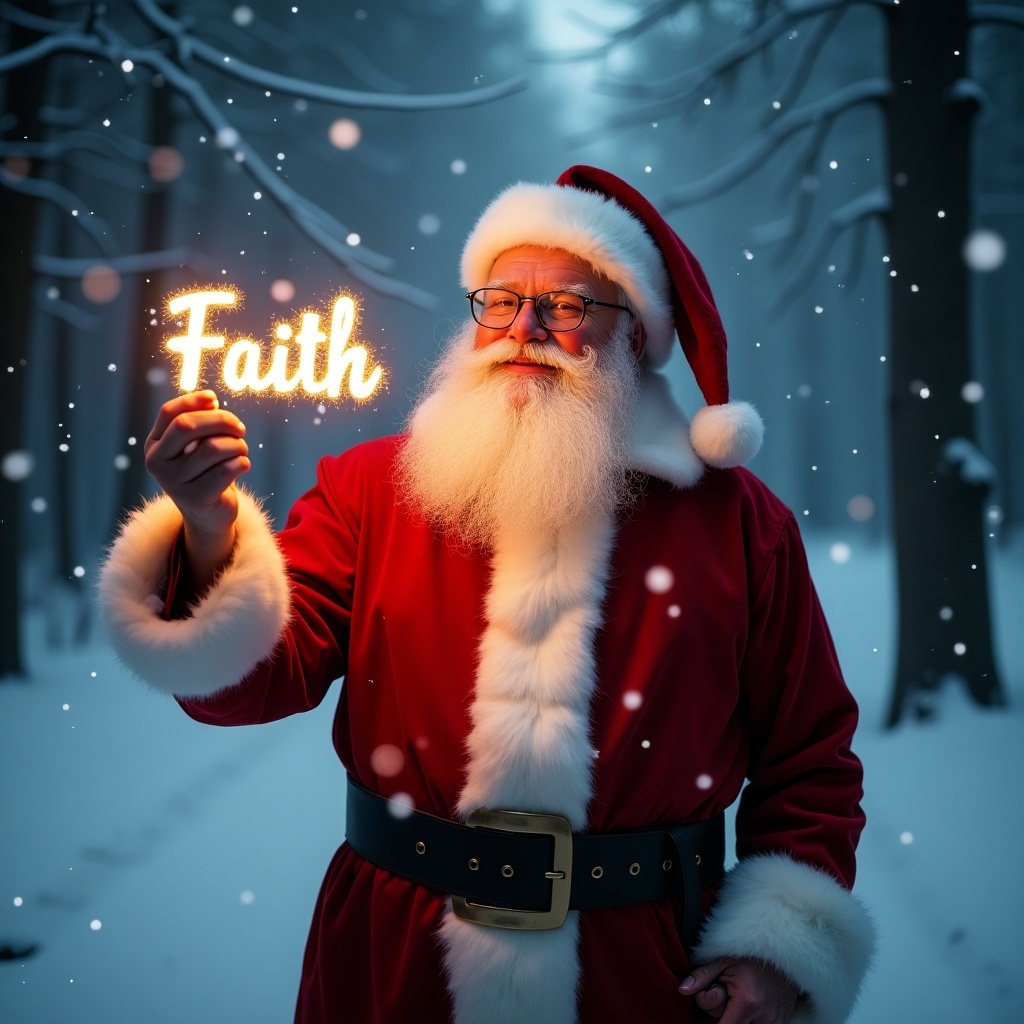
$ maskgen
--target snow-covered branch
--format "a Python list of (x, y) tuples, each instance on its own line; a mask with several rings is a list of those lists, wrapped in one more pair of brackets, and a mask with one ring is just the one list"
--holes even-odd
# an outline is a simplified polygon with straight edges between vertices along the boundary
[[(769, 45), (782, 33), (796, 23), (808, 17), (857, 3), (878, 7), (891, 7), (899, 0), (789, 0), (781, 5), (782, 9), (750, 31), (742, 34), (731, 46), (727, 47), (701, 68), (651, 86), (650, 91), (642, 90), (642, 95), (660, 95), (663, 88), (671, 92), (680, 87), (670, 84), (704, 75), (704, 82)], [(626, 45), (656, 27), (684, 6), (689, 0), (665, 0), (640, 16), (633, 22), (619, 29), (610, 31), (607, 39), (599, 44), (573, 51), (561, 52), (535, 51), (530, 54), (531, 59), (552, 62), (575, 62), (596, 59), (605, 56), (616, 48)], [(716, 71), (711, 68), (721, 59), (725, 67)], [(688, 89), (700, 88), (701, 82), (696, 81)]]
[[(105, 259), (103, 263), (123, 275), (188, 266), (200, 274), (212, 275), (216, 270), (215, 264), (208, 256), (190, 247), (178, 247), (170, 249), (119, 255)], [(53, 277), (79, 278), (96, 263), (95, 259), (61, 257), (39, 254), (33, 258), (33, 267), (39, 273)]]
[[(428, 293), (388, 277), (392, 260), (364, 246), (350, 244), (351, 231), (332, 215), (292, 188), (281, 175), (277, 175), (223, 112), (200, 82), (181, 65), (194, 60), (259, 88), (318, 101), (363, 108), (409, 111), (477, 106), (526, 88), (526, 76), (519, 76), (493, 86), (466, 91), (429, 95), (404, 95), (382, 92), (364, 92), (328, 86), (257, 67), (195, 37), (185, 23), (170, 17), (152, 0), (131, 0), (135, 9), (164, 39), (139, 45), (119, 34), (102, 5), (94, 5), (83, 24), (42, 22), (34, 27), (47, 33), (40, 39), (16, 51), (0, 55), (0, 75), (60, 53), (71, 53), (100, 59), (120, 67), (129, 61), (137, 68), (157, 73), (190, 107), (221, 148), (231, 151), (243, 170), (308, 238), (360, 282), (384, 295), (396, 297), (424, 309), (433, 308), (435, 299)], [(80, 135), (72, 140), (52, 145), (95, 149), (93, 142)], [(42, 195), (50, 186), (34, 183), (21, 188)], [(56, 201), (68, 197), (52, 190), (43, 197)], [(109, 254), (109, 237), (100, 248)], [(72, 203), (58, 203), (70, 210)]]
[(101, 218), (87, 209), (89, 204), (60, 184), (40, 178), (16, 176), (0, 166), (0, 185), (21, 194), (46, 201), (58, 207), (70, 216), (85, 234), (91, 238), (104, 256), (112, 256), (116, 250), (110, 226)]
[(38, 281), (34, 291), (34, 304), (38, 310), (62, 320), (74, 329), (88, 333), (96, 332), (102, 324), (102, 317), (86, 312), (67, 300), (49, 295), (49, 287), (44, 282)]
[(971, 25), (988, 24), (1001, 24), (1024, 29), (1024, 9), (1000, 4), (980, 4), (968, 8), (968, 18)]
[(198, 118), (224, 147), (232, 150), (244, 170), (277, 204), (299, 229), (358, 280), (382, 294), (402, 299), (420, 308), (429, 309), (434, 307), (434, 296), (410, 285), (394, 281), (385, 274), (391, 265), (390, 259), (363, 246), (348, 245), (349, 229), (330, 214), (296, 191), (274, 172), (224, 115), (200, 83), (165, 54), (152, 48), (135, 46), (118, 38), (111, 28), (98, 19), (95, 28), (102, 38), (73, 30), (55, 34), (0, 58), (0, 74), (57, 53), (68, 52), (98, 57), (117, 65), (129, 58), (137, 67), (147, 67), (163, 76), (167, 84), (189, 103)]
[[(658, 82), (642, 83), (602, 83), (605, 89), (624, 96), (672, 101), (684, 100), (702, 89), (715, 79), (725, 74), (770, 45), (796, 22), (801, 19), (784, 10), (774, 15), (748, 32), (743, 33), (732, 43), (724, 47), (703, 64)], [(829, 6), (835, 6), (828, 0), (821, 0)]]
[(834, 244), (845, 231), (871, 218), (887, 214), (891, 207), (891, 198), (885, 188), (879, 187), (860, 196), (832, 212), (825, 222), (821, 224), (814, 238), (806, 250), (804, 257), (780, 290), (772, 308), (777, 310), (788, 304), (800, 290), (804, 288), (821, 265)]
[(984, 215), (1024, 215), (1024, 196), (1012, 193), (992, 194), (982, 194), (976, 197), (976, 208), (978, 213)]
[[(362, 49), (345, 38), (315, 32), (311, 37), (305, 37), (302, 44), (305, 57), (335, 66), (342, 65), (356, 78), (373, 90), (384, 92), (405, 93), (409, 91), (406, 85), (382, 71), (372, 63)], [(205, 37), (229, 36), (232, 46), (256, 49), (255, 44), (261, 44), (272, 51), (280, 48), (281, 42), (279, 30), (261, 17), (254, 15), (253, 19), (244, 26), (244, 35), (240, 36), (237, 27), (205, 20), (201, 27)]]
[(648, 11), (641, 15), (633, 22), (619, 29), (612, 31), (603, 43), (577, 50), (558, 53), (543, 51), (532, 51), (529, 55), (529, 59), (564, 63), (591, 60), (605, 56), (614, 49), (636, 39), (688, 4), (691, 0), (663, 0)]
[(20, 155), (30, 159), (43, 160), (55, 160), (74, 152), (91, 152), (108, 157), (115, 155), (143, 165), (149, 160), (154, 148), (121, 133), (112, 131), (103, 133), (83, 129), (70, 131), (43, 142), (5, 140), (0, 142), (0, 155)]
[(7, 2), (1, 2), (0, 7), (0, 21), (18, 25), (25, 28), (42, 33), (59, 31), (67, 27), (67, 23), (58, 20), (46, 18), (37, 14), (32, 13)]
[(891, 89), (886, 79), (871, 79), (845, 87), (820, 100), (784, 114), (760, 132), (731, 160), (722, 167), (701, 179), (670, 191), (665, 197), (662, 204), (664, 209), (670, 210), (713, 197), (731, 187), (762, 164), (779, 146), (789, 136), (807, 127), (833, 120), (842, 113), (865, 103), (882, 101), (890, 95)]
[[(815, 124), (799, 158), (792, 170), (781, 175), (779, 179), (779, 191), (791, 190), (794, 181), (798, 183), (796, 207), (788, 219), (783, 230), (778, 230), (778, 221), (772, 242), (776, 243), (787, 243), (780, 249), (779, 258), (786, 259), (792, 255), (792, 251), (804, 236), (811, 219), (814, 205), (814, 188), (808, 185), (831, 127), (832, 121), (824, 120)], [(757, 241), (756, 232), (752, 236), (752, 241)], [(761, 229), (762, 240), (766, 229)]]
[[(807, 81), (816, 61), (826, 42), (838, 26), (848, 8), (838, 7), (830, 11), (814, 25), (788, 75), (776, 97), (780, 110), (788, 110), (796, 101)], [(765, 123), (776, 118), (778, 114), (772, 109), (766, 118)]]
[(175, 45), (180, 63), (185, 63), (194, 58), (225, 74), (259, 88), (332, 104), (368, 109), (415, 111), (469, 107), (493, 101), (523, 90), (527, 83), (526, 77), (521, 75), (489, 87), (455, 93), (408, 95), (358, 91), (329, 86), (281, 74), (249, 64), (192, 36), (185, 25), (167, 15), (151, 0), (133, 0), (134, 6), (153, 27), (166, 34)]

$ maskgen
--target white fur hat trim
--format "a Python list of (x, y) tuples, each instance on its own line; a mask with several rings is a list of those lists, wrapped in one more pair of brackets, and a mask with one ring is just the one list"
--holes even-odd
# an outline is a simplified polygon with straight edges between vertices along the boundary
[(669, 298), (669, 281), (661, 255), (642, 223), (618, 203), (595, 192), (564, 186), (519, 182), (502, 191), (484, 211), (467, 239), (461, 262), (461, 282), (467, 290), (487, 285), (495, 259), (502, 253), (517, 246), (532, 245), (564, 250), (582, 259), (623, 289), (647, 329), (647, 356), (654, 367), (666, 363), (674, 346), (675, 330)]

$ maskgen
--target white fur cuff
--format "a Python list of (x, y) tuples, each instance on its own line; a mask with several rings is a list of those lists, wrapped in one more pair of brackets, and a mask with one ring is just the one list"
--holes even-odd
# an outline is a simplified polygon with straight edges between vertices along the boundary
[(852, 1011), (864, 976), (870, 964), (874, 946), (874, 927), (867, 913), (856, 898), (827, 874), (783, 855), (763, 855), (742, 861), (728, 873), (714, 910), (703, 929), (693, 960), (702, 964), (718, 957), (758, 958), (788, 975), (809, 997), (808, 1005), (793, 1019), (813, 1024), (842, 1024)]
[(254, 497), (240, 489), (235, 549), (232, 560), (193, 608), (191, 618), (168, 621), (160, 617), (162, 602), (158, 592), (166, 576), (168, 556), (183, 521), (171, 499), (161, 495), (133, 513), (112, 546), (99, 577), (99, 605), (110, 642), (124, 666), (160, 692), (186, 697), (207, 697), (236, 684), (272, 652), (288, 620), (290, 604), (289, 586), (285, 563), (265, 515)]

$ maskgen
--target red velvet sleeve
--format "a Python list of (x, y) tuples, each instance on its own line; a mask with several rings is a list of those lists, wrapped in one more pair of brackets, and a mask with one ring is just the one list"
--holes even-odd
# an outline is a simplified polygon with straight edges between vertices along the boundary
[(860, 804), (862, 793), (862, 767), (850, 747), (858, 716), (857, 706), (843, 679), (829, 630), (812, 582), (797, 525), (790, 514), (787, 519), (753, 603), (748, 643), (740, 672), (750, 734), (751, 759), (737, 817), (737, 852), (741, 858), (763, 852), (787, 852), (795, 859), (825, 870), (850, 889), (854, 883), (856, 846), (865, 820)]
[(208, 698), (178, 701), (189, 716), (206, 724), (245, 725), (272, 721), (317, 707), (334, 680), (345, 674), (357, 551), (360, 490), (358, 474), (342, 459), (321, 460), (316, 485), (297, 500), (288, 517), (285, 528), (276, 536), (288, 566), (291, 601), (289, 622), (271, 657), (260, 664), (241, 682)]

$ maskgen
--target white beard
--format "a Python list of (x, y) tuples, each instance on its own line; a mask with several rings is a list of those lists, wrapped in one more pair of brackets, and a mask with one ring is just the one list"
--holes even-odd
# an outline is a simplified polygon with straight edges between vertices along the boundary
[[(553, 344), (498, 342), (474, 351), (474, 324), (468, 324), (449, 345), (409, 418), (410, 439), (400, 455), (397, 476), (399, 491), (431, 525), (471, 545), (490, 546), (498, 534), (551, 530), (588, 517), (609, 513), (631, 499), (628, 454), (639, 398), (638, 372), (629, 346), (629, 323), (615, 329), (607, 345), (577, 358)], [(526, 357), (557, 368), (555, 375), (514, 375), (498, 365), (514, 357)]]

